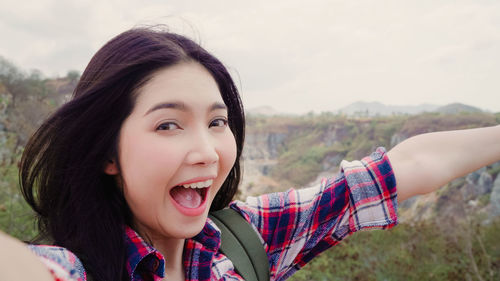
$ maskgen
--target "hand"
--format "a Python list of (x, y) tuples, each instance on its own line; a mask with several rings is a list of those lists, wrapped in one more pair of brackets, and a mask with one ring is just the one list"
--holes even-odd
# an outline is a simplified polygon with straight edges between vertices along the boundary
[(36, 256), (28, 249), (24, 243), (11, 237), (0, 231), (0, 280), (7, 280), (26, 281), (30, 280), (45, 281), (54, 281), (49, 271)]

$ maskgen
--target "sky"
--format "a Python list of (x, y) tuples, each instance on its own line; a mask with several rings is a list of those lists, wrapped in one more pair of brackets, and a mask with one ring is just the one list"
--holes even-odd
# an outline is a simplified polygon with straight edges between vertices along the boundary
[(0, 55), (27, 71), (38, 69), (47, 77), (65, 76), (69, 70), (83, 71), (93, 54), (110, 39), (120, 33), (135, 26), (165, 24), (173, 31), (189, 36), (215, 55), (229, 68), (239, 88), (246, 108), (270, 106), (280, 112), (297, 113), (332, 111), (357, 101), (376, 101), (391, 105), (416, 105), (426, 103), (441, 105), (458, 102), (476, 106), (489, 111), (500, 112), (500, 0), (404, 0), (357, 1), (313, 0), (233, 1), (132, 0), (108, 1), (86, 0), (0, 0)]

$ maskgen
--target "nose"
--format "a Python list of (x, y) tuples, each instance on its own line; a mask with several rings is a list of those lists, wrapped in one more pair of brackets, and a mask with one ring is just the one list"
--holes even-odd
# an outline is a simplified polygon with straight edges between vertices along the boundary
[(192, 165), (210, 165), (215, 163), (219, 161), (219, 156), (217, 152), (215, 139), (211, 136), (209, 132), (201, 132), (192, 136), (192, 138), (190, 141), (190, 149), (186, 157), (186, 163)]

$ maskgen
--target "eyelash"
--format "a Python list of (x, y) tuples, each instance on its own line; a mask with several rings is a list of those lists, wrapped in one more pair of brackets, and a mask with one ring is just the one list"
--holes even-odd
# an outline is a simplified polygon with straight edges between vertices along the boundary
[(161, 128), (167, 125), (173, 125), (180, 129), (181, 128), (177, 123), (173, 122), (166, 122), (159, 124), (156, 129), (157, 130), (164, 130), (169, 131), (174, 129), (169, 129)]
[[(159, 124), (156, 129), (157, 130), (164, 130), (168, 131), (176, 129), (182, 129), (177, 123), (173, 122), (166, 122)], [(224, 118), (219, 118), (212, 120), (209, 125), (209, 129), (211, 127), (226, 127), (228, 124), (228, 120), (227, 120)], [(177, 128), (173, 128), (167, 129), (166, 126), (172, 126), (172, 125), (176, 127)], [(217, 125), (216, 123), (222, 121), (222, 124)]]
[(223, 118), (219, 118), (212, 120), (210, 123), (209, 127), (212, 127), (212, 124), (216, 123), (218, 121), (222, 121), (222, 126), (217, 126), (216, 124), (216, 127), (226, 127), (228, 123), (227, 119)]

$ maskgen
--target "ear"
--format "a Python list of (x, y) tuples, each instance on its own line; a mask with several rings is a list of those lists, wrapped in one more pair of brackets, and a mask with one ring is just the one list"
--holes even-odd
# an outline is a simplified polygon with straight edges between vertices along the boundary
[(118, 170), (117, 166), (116, 161), (112, 160), (108, 160), (105, 164), (104, 168), (104, 172), (109, 175), (116, 175), (118, 174)]

